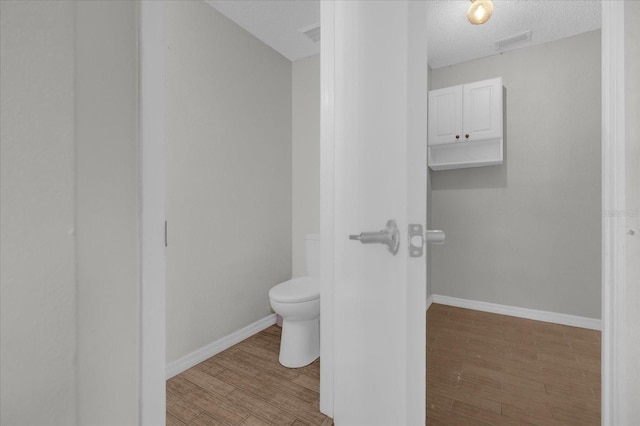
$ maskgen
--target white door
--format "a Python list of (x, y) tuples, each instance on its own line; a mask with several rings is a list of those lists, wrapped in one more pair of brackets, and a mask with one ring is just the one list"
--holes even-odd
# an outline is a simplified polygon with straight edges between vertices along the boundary
[(503, 129), (503, 118), (502, 101), (503, 92), (502, 77), (480, 81), (463, 85), (463, 128), (465, 140), (481, 140), (497, 138), (501, 138)]
[[(426, 224), (427, 53), (425, 3), (415, 1), (355, 1), (333, 2), (321, 2), (322, 23), (322, 199), (321, 230), (322, 234), (321, 381), (321, 410), (333, 417), (337, 426), (371, 425), (425, 425), (425, 338), (426, 266), (425, 257), (408, 257), (407, 224)], [(384, 229), (388, 220), (395, 220), (400, 230), (399, 252), (394, 256), (383, 244), (365, 244), (349, 239), (349, 235)]]
[(434, 90), (429, 93), (429, 107), (430, 125), (428, 130), (429, 136), (429, 144), (432, 145), (447, 143), (462, 142), (463, 124), (462, 110), (463, 92), (462, 85), (455, 86)]

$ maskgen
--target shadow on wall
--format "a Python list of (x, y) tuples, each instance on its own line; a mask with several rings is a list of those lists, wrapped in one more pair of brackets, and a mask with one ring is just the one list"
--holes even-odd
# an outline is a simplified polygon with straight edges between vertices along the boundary
[(503, 89), (503, 164), (495, 166), (466, 168), (436, 171), (429, 170), (431, 182), (431, 191), (443, 190), (466, 189), (491, 188), (506, 188), (508, 180), (507, 172), (508, 156), (507, 142), (508, 142), (507, 124), (508, 120), (507, 113), (507, 92), (505, 86)]

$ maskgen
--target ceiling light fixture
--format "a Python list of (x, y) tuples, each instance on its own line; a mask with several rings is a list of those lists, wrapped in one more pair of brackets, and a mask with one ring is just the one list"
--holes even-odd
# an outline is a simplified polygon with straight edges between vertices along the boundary
[(467, 16), (470, 23), (477, 25), (482, 24), (488, 21), (493, 11), (493, 2), (490, 0), (471, 0), (472, 3), (467, 12)]

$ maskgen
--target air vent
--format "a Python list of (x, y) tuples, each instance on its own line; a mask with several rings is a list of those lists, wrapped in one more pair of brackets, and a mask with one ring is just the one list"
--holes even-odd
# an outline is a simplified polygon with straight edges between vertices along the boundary
[(299, 29), (300, 32), (306, 36), (312, 41), (315, 43), (320, 41), (321, 35), (321, 33), (320, 24), (313, 24), (313, 25), (303, 28)]
[(527, 43), (531, 40), (532, 32), (530, 29), (529, 31), (514, 35), (500, 40), (496, 42), (495, 47), (497, 51), (501, 51), (517, 47), (523, 45)]

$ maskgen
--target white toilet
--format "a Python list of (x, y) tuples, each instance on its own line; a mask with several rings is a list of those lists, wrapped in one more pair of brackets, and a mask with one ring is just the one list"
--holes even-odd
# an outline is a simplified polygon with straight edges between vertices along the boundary
[(319, 325), (320, 309), (320, 283), (319, 279), (320, 259), (320, 239), (318, 234), (310, 234), (305, 236), (305, 247), (307, 276), (292, 279), (277, 285), (270, 289), (269, 294), (270, 303), (274, 311), (283, 317), (282, 332), (279, 357), (279, 361), (284, 367), (295, 368), (302, 367), (311, 363), (319, 357), (320, 345)]

